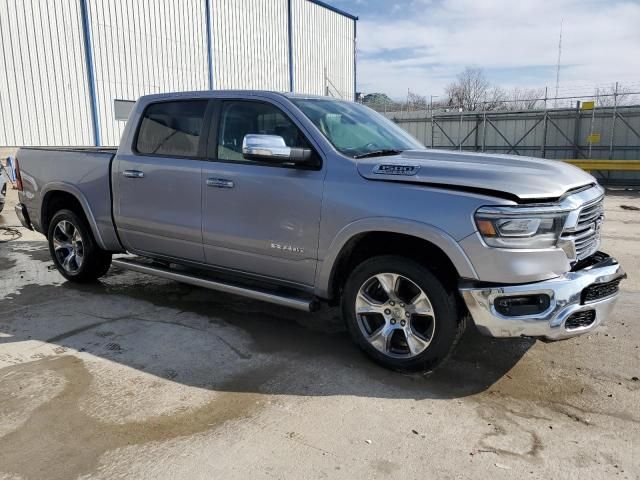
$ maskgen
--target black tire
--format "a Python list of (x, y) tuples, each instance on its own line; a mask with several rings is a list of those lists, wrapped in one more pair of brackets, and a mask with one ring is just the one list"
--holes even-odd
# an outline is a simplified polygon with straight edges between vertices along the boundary
[[(88, 283), (93, 282), (106, 274), (110, 267), (112, 258), (111, 253), (105, 251), (99, 248), (84, 215), (79, 215), (73, 211), (64, 209), (57, 212), (50, 221), (47, 236), (50, 254), (53, 261), (57, 269), (67, 280), (78, 283)], [(57, 254), (54, 243), (54, 235), (60, 235), (60, 230), (56, 231), (56, 227), (62, 222), (67, 222), (73, 226), (79, 233), (81, 241), (82, 259), (81, 264), (71, 271), (63, 266), (62, 257), (64, 254), (64, 250)]]
[[(464, 332), (466, 325), (466, 317), (459, 315), (455, 293), (447, 290), (431, 271), (420, 264), (405, 257), (388, 255), (375, 257), (366, 260), (354, 269), (347, 280), (342, 297), (342, 313), (353, 340), (367, 355), (381, 365), (393, 370), (407, 372), (430, 372), (443, 363), (451, 355)], [(398, 350), (386, 354), (371, 344), (365, 332), (369, 320), (361, 321), (362, 315), (356, 315), (356, 302), (360, 289), (377, 281), (371, 278), (383, 273), (396, 274), (403, 277), (397, 284), (406, 284), (409, 290), (417, 286), (427, 296), (433, 315), (416, 315), (407, 311), (416, 306), (406, 303), (406, 310), (394, 308), (391, 314), (394, 318), (387, 320), (379, 313), (365, 314), (377, 316), (390, 329), (397, 328), (400, 322), (400, 317), (409, 319), (404, 323), (400, 333), (394, 332), (390, 335), (391, 341), (400, 340)], [(414, 354), (410, 351), (408, 337), (414, 335), (418, 331), (414, 324), (416, 318), (421, 318), (421, 322), (427, 326), (421, 339), (428, 339), (428, 346), (420, 353)], [(380, 330), (371, 328), (370, 337)], [(376, 287), (380, 293), (383, 284), (379, 283)], [(401, 349), (406, 347), (407, 351), (404, 355)], [(388, 322), (394, 322), (394, 326), (390, 327)], [(411, 333), (405, 333), (407, 328), (411, 329)], [(385, 341), (386, 349), (390, 343)], [(397, 303), (403, 307), (405, 303)], [(391, 309), (385, 308), (385, 313)], [(427, 334), (430, 328), (431, 335)]]

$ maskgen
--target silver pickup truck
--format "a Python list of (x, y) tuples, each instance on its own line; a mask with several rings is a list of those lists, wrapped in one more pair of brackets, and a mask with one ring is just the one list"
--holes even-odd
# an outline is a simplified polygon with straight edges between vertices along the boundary
[[(592, 176), (563, 162), (522, 157), (428, 150), (392, 122), (362, 105), (326, 98), (251, 91), (218, 91), (142, 96), (133, 109), (117, 150), (104, 148), (49, 149), (23, 148), (17, 153), (19, 200), (16, 210), (23, 224), (46, 235), (54, 265), (68, 281), (91, 282), (105, 274), (112, 265), (312, 312), (322, 302), (341, 306), (344, 320), (355, 342), (373, 359), (390, 368), (405, 371), (430, 371), (450, 355), (470, 319), (483, 334), (499, 337), (533, 336), (554, 340), (591, 332), (606, 319), (613, 307), (624, 272), (616, 260), (599, 251), (604, 191)], [(112, 259), (114, 253), (129, 253)]]

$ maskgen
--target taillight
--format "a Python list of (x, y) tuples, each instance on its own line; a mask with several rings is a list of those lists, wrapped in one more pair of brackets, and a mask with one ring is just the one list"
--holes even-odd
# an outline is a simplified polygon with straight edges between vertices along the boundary
[(15, 168), (16, 184), (18, 191), (23, 191), (23, 185), (21, 176), (20, 171), (18, 159), (16, 157), (15, 162)]

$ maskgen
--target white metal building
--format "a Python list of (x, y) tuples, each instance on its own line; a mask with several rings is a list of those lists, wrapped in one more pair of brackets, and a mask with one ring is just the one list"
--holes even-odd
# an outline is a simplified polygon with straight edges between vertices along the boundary
[(116, 111), (126, 101), (133, 101), (143, 94), (174, 91), (217, 89), (262, 89), (337, 96), (347, 99), (354, 99), (356, 71), (355, 59), (356, 17), (316, 0), (0, 0), (0, 146), (43, 145), (117, 145), (125, 122), (117, 118)]

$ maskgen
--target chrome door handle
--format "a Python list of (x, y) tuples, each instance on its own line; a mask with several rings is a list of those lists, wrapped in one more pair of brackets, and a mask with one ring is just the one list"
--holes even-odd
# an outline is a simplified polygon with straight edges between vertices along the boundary
[(222, 188), (234, 188), (235, 184), (233, 181), (225, 179), (219, 178), (208, 178), (206, 182), (207, 186), (211, 187)]
[(144, 177), (144, 173), (142, 171), (134, 170), (125, 170), (123, 173), (124, 176), (128, 178), (142, 178)]

